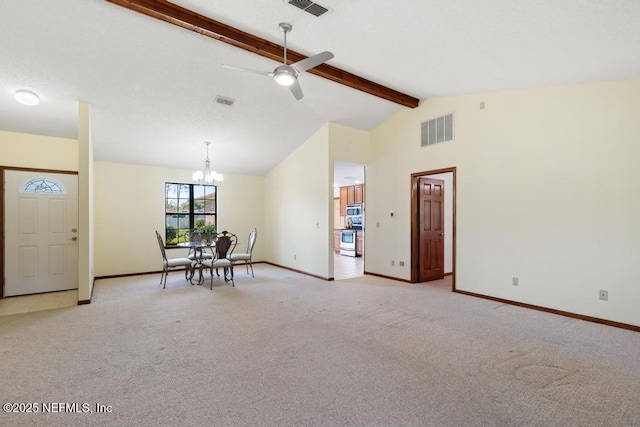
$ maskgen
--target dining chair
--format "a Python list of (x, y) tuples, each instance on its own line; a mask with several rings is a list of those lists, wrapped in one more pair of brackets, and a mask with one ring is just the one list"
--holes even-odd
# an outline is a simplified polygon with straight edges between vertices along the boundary
[(237, 236), (226, 231), (217, 234), (217, 239), (216, 239), (213, 259), (209, 259), (203, 260), (202, 264), (210, 270), (210, 289), (212, 289), (213, 277), (213, 270), (216, 269), (216, 273), (220, 267), (223, 269), (223, 274), (225, 281), (231, 281), (233, 287), (234, 286), (233, 263), (230, 258), (231, 255), (237, 244)]
[(163, 288), (166, 288), (166, 281), (169, 271), (183, 267), (185, 271), (185, 280), (189, 280), (189, 278), (193, 276), (194, 272), (192, 260), (188, 258), (167, 258), (164, 241), (156, 229), (155, 231), (160, 249), (163, 260), (163, 271), (161, 277), (160, 283), (163, 284)]
[(257, 229), (253, 228), (249, 234), (247, 248), (247, 252), (243, 253), (239, 253), (231, 254), (230, 257), (231, 261), (235, 264), (239, 262), (244, 262), (247, 270), (247, 275), (249, 272), (249, 267), (251, 267), (251, 271), (252, 277), (256, 277), (254, 275), (252, 264), (252, 254), (253, 248), (255, 244), (257, 236)]

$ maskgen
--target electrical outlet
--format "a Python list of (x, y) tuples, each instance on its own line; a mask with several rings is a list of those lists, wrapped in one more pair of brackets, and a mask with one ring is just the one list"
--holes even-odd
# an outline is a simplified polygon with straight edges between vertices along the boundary
[(395, 266), (395, 262), (393, 259), (391, 262), (391, 266)]
[(399, 266), (404, 266), (404, 261), (399, 261)]
[(293, 258), (295, 261), (297, 259), (297, 255), (294, 255)]
[(608, 291), (606, 290), (600, 290), (599, 293), (599, 299), (604, 301), (608, 301)]
[(512, 285), (515, 286), (519, 286), (519, 279), (517, 277), (513, 277), (512, 280)]

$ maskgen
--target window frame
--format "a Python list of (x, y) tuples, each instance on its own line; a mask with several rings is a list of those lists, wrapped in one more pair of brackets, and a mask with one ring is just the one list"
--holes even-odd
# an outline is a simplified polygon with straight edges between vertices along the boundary
[[(196, 229), (197, 217), (206, 217), (213, 218), (213, 222), (205, 220), (205, 224), (213, 224), (217, 226), (217, 218), (218, 186), (193, 183), (165, 182), (165, 197), (164, 230), (165, 246), (168, 248), (177, 247), (177, 243), (186, 241), (184, 233)], [(188, 212), (181, 212), (180, 208), (183, 204), (182, 200), (187, 201), (186, 197), (181, 198), (181, 188), (187, 186), (188, 188)], [(170, 224), (168, 220), (169, 216), (176, 216), (176, 222), (175, 233), (177, 237), (173, 236), (169, 237), (168, 232)], [(188, 228), (180, 227), (181, 220), (180, 216), (186, 216), (188, 219)], [(196, 211), (196, 201), (203, 200), (204, 206), (201, 212)], [(170, 186), (175, 186), (176, 191), (174, 197), (169, 197), (170, 193)], [(195, 196), (197, 187), (202, 187), (202, 192), (203, 196)], [(213, 212), (207, 212), (207, 207), (212, 200), (213, 204)], [(170, 201), (176, 201), (175, 211), (170, 209)]]

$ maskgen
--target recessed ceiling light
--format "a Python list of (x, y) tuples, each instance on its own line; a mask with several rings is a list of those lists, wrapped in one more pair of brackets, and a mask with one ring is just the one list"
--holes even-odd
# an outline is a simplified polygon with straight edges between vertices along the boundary
[(17, 90), (14, 95), (17, 102), (18, 102), (24, 105), (31, 106), (39, 105), (40, 101), (39, 97), (36, 93), (26, 90)]

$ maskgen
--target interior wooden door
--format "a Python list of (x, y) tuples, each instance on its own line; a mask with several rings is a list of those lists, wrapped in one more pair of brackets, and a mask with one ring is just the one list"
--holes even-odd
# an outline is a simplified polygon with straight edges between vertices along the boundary
[(444, 181), (425, 177), (419, 177), (418, 182), (418, 202), (419, 242), (419, 270), (418, 281), (422, 282), (444, 278)]

